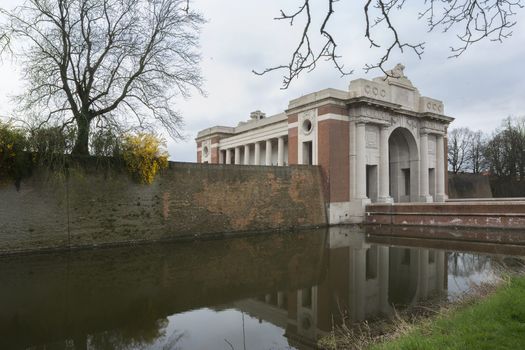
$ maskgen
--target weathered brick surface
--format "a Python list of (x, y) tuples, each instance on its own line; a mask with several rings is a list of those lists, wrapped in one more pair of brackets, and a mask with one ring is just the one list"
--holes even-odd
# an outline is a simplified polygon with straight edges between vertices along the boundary
[(325, 194), (328, 196), (327, 202), (344, 202), (349, 201), (349, 124), (347, 121), (331, 120), (325, 120), (318, 123), (318, 136), (319, 142), (318, 146), (319, 158), (319, 162), (323, 173)]
[(214, 164), (220, 163), (219, 162), (219, 153), (220, 151), (218, 147), (211, 147), (210, 153), (211, 157), (211, 163)]
[(127, 174), (114, 171), (102, 172), (95, 167), (72, 170), (68, 180), (64, 178), (49, 182), (44, 174), (38, 174), (23, 182), (19, 192), (12, 186), (0, 188), (0, 254), (18, 251), (117, 244), (141, 241), (151, 241), (193, 237), (203, 235), (318, 226), (326, 224), (323, 195), (321, 189), (321, 175), (318, 167), (293, 166), (289, 167), (268, 167), (178, 163), (171, 163), (169, 168), (150, 185), (135, 184)]
[(293, 123), (298, 121), (298, 115), (299, 114), (296, 113), (288, 115), (288, 123)]
[(525, 229), (525, 202), (503, 202), (462, 202), (419, 204), (415, 203), (411, 204), (404, 204), (386, 205), (376, 204), (367, 206), (366, 213), (366, 223), (374, 224), (413, 225), (427, 226), (474, 227), (509, 228)]
[(202, 159), (202, 151), (197, 151), (197, 163), (201, 163)]
[(290, 128), (288, 132), (288, 158), (289, 164), (298, 164), (298, 128), (296, 127), (294, 128)]
[(456, 174), (450, 173), (448, 179), (448, 185), (449, 193), (448, 191), (449, 198), (454, 198), (458, 199), (465, 198), (492, 198), (491, 188), (488, 176), (477, 174), (471, 174), (467, 173), (463, 174)]
[(28, 247), (66, 246), (68, 242), (67, 197), (66, 187), (62, 178), (42, 173), (38, 173), (24, 181), (18, 191), (13, 184), (2, 184), (0, 188), (0, 252), (19, 250)]
[(345, 106), (334, 104), (327, 104), (318, 107), (318, 115), (332, 114), (343, 115), (349, 115), (349, 109)]

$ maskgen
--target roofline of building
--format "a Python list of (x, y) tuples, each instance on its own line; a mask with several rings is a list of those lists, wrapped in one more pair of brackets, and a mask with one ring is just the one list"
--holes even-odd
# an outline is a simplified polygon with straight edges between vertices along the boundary
[(197, 142), (204, 138), (207, 138), (211, 136), (230, 135), (237, 135), (273, 124), (281, 122), (288, 119), (286, 113), (280, 113), (275, 115), (261, 119), (257, 120), (251, 120), (244, 122), (240, 122), (237, 127), (217, 126), (211, 127), (203, 130), (198, 133), (195, 139)]

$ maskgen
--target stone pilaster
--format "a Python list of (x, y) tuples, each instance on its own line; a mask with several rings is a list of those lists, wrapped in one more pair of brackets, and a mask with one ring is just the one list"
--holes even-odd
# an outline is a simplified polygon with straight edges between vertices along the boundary
[(428, 156), (428, 133), (422, 130), (420, 133), (420, 202), (432, 202), (432, 198), (429, 193), (429, 179)]
[(390, 195), (389, 170), (389, 131), (388, 126), (380, 126), (380, 149), (379, 172), (379, 188), (378, 201), (384, 203), (393, 203), (393, 199)]
[(446, 169), (444, 153), (444, 139), (443, 135), (439, 134), (436, 137), (436, 195), (435, 202), (446, 202), (447, 196), (445, 193), (445, 173)]
[(366, 142), (365, 127), (365, 123), (359, 121), (356, 125), (356, 199), (367, 199), (366, 192)]

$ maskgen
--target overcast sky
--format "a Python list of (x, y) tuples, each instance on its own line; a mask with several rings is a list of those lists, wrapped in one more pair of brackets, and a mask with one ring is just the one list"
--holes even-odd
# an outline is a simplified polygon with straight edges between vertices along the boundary
[[(176, 107), (184, 115), (186, 140), (175, 142), (168, 140), (168, 150), (173, 161), (196, 161), (196, 154), (194, 138), (199, 130), (216, 125), (236, 126), (238, 122), (249, 118), (249, 113), (258, 109), (271, 115), (285, 111), (290, 100), (305, 94), (329, 87), (347, 90), (350, 80), (361, 78), (371, 79), (381, 74), (375, 70), (365, 75), (363, 68), (366, 63), (374, 63), (379, 57), (380, 52), (370, 49), (364, 38), (364, 19), (359, 1), (343, 1), (336, 3), (334, 19), (330, 28), (336, 37), (345, 66), (354, 69), (353, 75), (341, 77), (330, 62), (324, 62), (312, 73), (304, 74), (286, 90), (281, 90), (282, 73), (276, 72), (261, 77), (253, 74), (252, 70), (279, 64), (285, 64), (298, 40), (298, 32), (282, 21), (273, 21), (280, 9), (295, 10), (301, 0), (269, 0), (265, 1), (233, 0), (224, 1), (210, 0), (196, 0), (192, 5), (200, 10), (208, 21), (203, 27), (201, 36), (202, 70), (205, 81), (206, 97), (195, 94), (188, 100), (180, 100)], [(388, 65), (392, 67), (399, 61), (406, 66), (405, 73), (423, 95), (444, 101), (446, 115), (456, 118), (452, 127), (466, 126), (488, 132), (497, 128), (506, 116), (525, 116), (525, 10), (519, 10), (513, 36), (502, 43), (485, 41), (472, 47), (458, 59), (448, 59), (450, 46), (456, 42), (453, 34), (427, 33), (424, 20), (417, 21), (417, 9), (409, 8), (394, 17), (403, 38), (409, 41), (426, 41), (425, 52), (421, 61), (413, 53), (395, 54)], [(8, 97), (20, 91), (19, 67), (15, 63), (5, 59), (0, 65), (0, 115), (9, 115), (12, 107)], [(0, 7), (10, 8), (19, 1), (0, 0)], [(378, 27), (376, 32), (378, 40), (384, 40), (386, 32)], [(322, 8), (316, 8), (315, 13), (322, 14)]]

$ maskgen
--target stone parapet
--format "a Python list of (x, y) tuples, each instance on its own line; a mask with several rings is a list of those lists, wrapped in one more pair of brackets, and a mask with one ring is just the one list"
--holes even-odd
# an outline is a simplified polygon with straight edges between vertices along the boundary
[(474, 227), (516, 229), (525, 229), (525, 202), (508, 202), (504, 201), (500, 202), (489, 201), (487, 202), (463, 202), (441, 203), (431, 203), (425, 204), (421, 203), (393, 204), (389, 205), (375, 204), (366, 206), (366, 224), (372, 224), (403, 225), (454, 227)]

